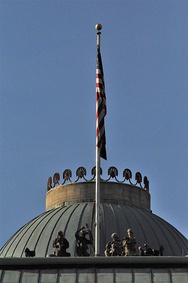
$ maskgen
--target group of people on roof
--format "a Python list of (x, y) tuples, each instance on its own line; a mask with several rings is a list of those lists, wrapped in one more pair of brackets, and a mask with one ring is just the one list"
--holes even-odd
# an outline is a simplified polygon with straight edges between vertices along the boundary
[(111, 236), (111, 241), (108, 242), (105, 247), (105, 251), (104, 252), (105, 256), (131, 256), (136, 255), (136, 239), (133, 234), (133, 230), (129, 229), (127, 231), (127, 236), (120, 240), (118, 235), (116, 234), (118, 233), (113, 233)]
[[(82, 227), (76, 231), (75, 235), (76, 241), (76, 250), (77, 254), (79, 257), (84, 256), (90, 256), (90, 254), (88, 252), (88, 245), (92, 245), (93, 247), (93, 236), (87, 224), (86, 225), (85, 227)], [(64, 236), (63, 232), (61, 231), (59, 231), (56, 238), (53, 242), (53, 247), (55, 248), (54, 253), (55, 254), (49, 256), (53, 256), (62, 257), (67, 257), (71, 254), (66, 251), (69, 247), (69, 243), (67, 239)]]
[[(127, 231), (127, 236), (120, 240), (116, 232), (111, 235), (111, 241), (110, 241), (106, 244), (104, 253), (106, 257), (111, 256), (135, 256), (137, 255), (136, 248), (136, 239), (134, 236), (133, 231), (129, 228)], [(161, 245), (158, 250), (152, 249), (148, 244), (144, 244), (144, 247), (140, 246), (138, 247), (138, 251), (140, 256), (162, 256), (163, 254), (164, 247)]]
[[(111, 235), (111, 240), (106, 244), (104, 254), (106, 257), (113, 256), (137, 256), (136, 249), (136, 239), (134, 235), (132, 230), (129, 228), (127, 231), (127, 236), (120, 240), (116, 232)], [(88, 245), (91, 245), (94, 250), (93, 241), (93, 237), (90, 229), (87, 224), (85, 226), (76, 231), (75, 235), (76, 241), (76, 252), (78, 257), (86, 256), (90, 256), (88, 249)], [(53, 256), (62, 257), (67, 257), (71, 254), (66, 251), (69, 247), (69, 242), (64, 236), (63, 232), (59, 231), (56, 238), (53, 242), (53, 247), (55, 248)], [(160, 246), (159, 250), (155, 250), (149, 247), (147, 243), (142, 247), (138, 247), (139, 255), (144, 256), (156, 256), (163, 255), (163, 250), (164, 250), (163, 246)]]

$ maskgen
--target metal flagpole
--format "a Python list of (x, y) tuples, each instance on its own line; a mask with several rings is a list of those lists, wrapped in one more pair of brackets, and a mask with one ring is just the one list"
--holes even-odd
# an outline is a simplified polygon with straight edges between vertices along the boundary
[[(100, 254), (100, 147), (96, 146), (96, 174), (95, 193), (95, 256), (99, 256)], [(97, 48), (101, 49), (100, 48), (100, 36), (101, 32), (100, 31), (102, 28), (103, 27), (99, 24), (98, 23), (95, 27), (98, 32), (97, 33)], [(98, 106), (96, 102), (96, 113), (98, 110)], [(96, 129), (98, 125), (97, 124), (98, 123), (96, 119), (96, 127)]]
[(100, 254), (100, 148), (96, 147), (96, 176), (95, 193), (95, 256), (99, 256)]

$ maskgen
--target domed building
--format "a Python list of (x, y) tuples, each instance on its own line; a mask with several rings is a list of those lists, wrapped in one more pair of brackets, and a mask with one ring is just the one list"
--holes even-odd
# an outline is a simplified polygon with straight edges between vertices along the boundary
[[(63, 181), (61, 185), (59, 172), (53, 175), (53, 186), (50, 177), (47, 184), (46, 203), (46, 211), (29, 222), (13, 235), (3, 247), (0, 252), (0, 283), (37, 282), (67, 282), (73, 283), (80, 282), (106, 282), (159, 282), (186, 283), (188, 278), (188, 258), (183, 256), (188, 254), (187, 239), (175, 228), (163, 219), (152, 213), (150, 205), (149, 182), (146, 176), (142, 185), (142, 176), (138, 171), (135, 175), (135, 185), (132, 180), (132, 172), (128, 169), (123, 170), (123, 180), (118, 180), (118, 170), (114, 166), (108, 169), (109, 178), (105, 180), (101, 179), (100, 194), (101, 203), (100, 216), (100, 256), (95, 257), (95, 247), (91, 244), (89, 248), (90, 257), (77, 257), (75, 232), (83, 226), (88, 225), (94, 236), (95, 222), (95, 170), (92, 169), (93, 177), (90, 181), (86, 179), (86, 169), (81, 167), (76, 170), (77, 179), (72, 182), (72, 172), (68, 169), (63, 172)], [(163, 256), (136, 256), (104, 257), (105, 244), (110, 240), (112, 233), (116, 232), (120, 239), (126, 236), (128, 227), (132, 229), (137, 241), (136, 246), (143, 246), (146, 242), (154, 249), (159, 250), (160, 245), (164, 246)], [(72, 257), (49, 257), (54, 251), (52, 244), (58, 232), (62, 230), (70, 245), (68, 251)], [(26, 257), (25, 251), (27, 247), (34, 252), (35, 257)]]
[[(68, 251), (73, 257), (77, 256), (75, 245), (75, 232), (79, 229), (87, 224), (94, 235), (95, 221), (95, 173), (91, 180), (86, 180), (86, 168), (80, 167), (76, 171), (77, 181), (71, 181), (72, 172), (66, 169), (63, 174), (64, 177), (63, 184), (59, 184), (59, 173), (55, 173), (53, 179), (55, 184), (48, 183), (48, 190), (46, 194), (46, 212), (38, 216), (25, 225), (17, 232), (10, 239), (1, 250), (1, 257), (25, 257), (25, 249), (35, 250), (36, 257), (46, 257), (54, 252), (52, 244), (59, 230), (62, 230), (70, 245)], [(109, 176), (108, 181), (102, 180), (101, 185), (100, 197), (101, 201), (100, 220), (100, 255), (104, 255), (105, 245), (110, 239), (113, 232), (117, 233), (122, 240), (127, 234), (127, 229), (130, 228), (134, 231), (137, 243), (137, 247), (142, 246), (147, 243), (154, 249), (158, 250), (161, 245), (165, 246), (163, 254), (166, 256), (181, 256), (188, 253), (187, 239), (171, 225), (163, 219), (151, 212), (150, 202), (149, 183), (146, 177), (144, 177), (145, 184), (141, 185), (142, 179), (141, 173), (137, 172), (135, 177), (137, 185), (133, 185), (131, 181), (132, 173), (128, 168), (123, 171), (124, 181), (117, 180), (118, 170), (114, 167), (110, 167), (108, 171)], [(94, 246), (90, 245), (90, 254), (94, 256)]]
[[(102, 283), (143, 283), (157, 283), (161, 282), (172, 283), (188, 283), (188, 257), (183, 256), (188, 254), (187, 239), (171, 225), (158, 216), (152, 213), (150, 205), (149, 180), (145, 176), (142, 183), (142, 175), (137, 171), (135, 175), (135, 182), (132, 181), (132, 172), (128, 169), (123, 170), (123, 178), (119, 181), (117, 168), (111, 166), (108, 171), (109, 178), (105, 180), (101, 179), (102, 171), (99, 165), (92, 169), (93, 177), (89, 181), (86, 177), (86, 171), (85, 167), (79, 167), (76, 172), (76, 180), (72, 180), (72, 172), (67, 168), (63, 173), (63, 181), (60, 182), (60, 173), (54, 173), (53, 180), (50, 176), (47, 183), (46, 204), (46, 211), (32, 220), (15, 233), (0, 250), (0, 283)], [(113, 233), (117, 233), (120, 239), (126, 237), (128, 228), (132, 230), (136, 239), (136, 250), (134, 256), (104, 256), (105, 244), (110, 241)], [(79, 257), (77, 253), (75, 233), (84, 226), (88, 226), (95, 241), (98, 236), (97, 248), (89, 242), (89, 256)], [(98, 56), (96, 78), (97, 98), (99, 107), (105, 100), (102, 63), (100, 54), (100, 32), (102, 25), (96, 25), (97, 33), (97, 44)], [(51, 256), (55, 252), (52, 244), (59, 231), (62, 231), (69, 243), (67, 251), (72, 256), (68, 257)], [(139, 256), (138, 247), (148, 244), (154, 250), (159, 251), (160, 246), (164, 247), (163, 256)], [(96, 115), (99, 124), (103, 127), (96, 132), (101, 136), (105, 134), (101, 112)], [(101, 151), (105, 143), (105, 138), (100, 145), (96, 143)], [(100, 184), (100, 190), (96, 191), (97, 179)], [(96, 197), (98, 193), (100, 197), (100, 206)], [(96, 210), (98, 214), (98, 221), (96, 221)], [(98, 234), (94, 233), (97, 226)]]

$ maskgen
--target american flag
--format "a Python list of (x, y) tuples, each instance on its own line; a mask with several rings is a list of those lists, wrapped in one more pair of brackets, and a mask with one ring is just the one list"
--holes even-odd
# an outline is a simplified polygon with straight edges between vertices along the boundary
[(106, 160), (107, 160), (106, 149), (106, 141), (105, 130), (104, 119), (106, 115), (107, 112), (106, 107), (106, 100), (105, 87), (103, 70), (102, 61), (100, 50), (98, 47), (97, 52), (97, 57), (96, 76), (96, 146), (100, 148), (100, 157)]

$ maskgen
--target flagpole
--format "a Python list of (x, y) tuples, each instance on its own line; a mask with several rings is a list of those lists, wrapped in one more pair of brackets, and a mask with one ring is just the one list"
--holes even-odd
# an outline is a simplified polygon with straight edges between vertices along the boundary
[(99, 256), (100, 254), (100, 148), (96, 147), (96, 176), (95, 193), (95, 256)]
[[(95, 193), (95, 257), (99, 256), (100, 254), (100, 147), (96, 146), (96, 174)], [(100, 36), (101, 32), (100, 31), (102, 28), (103, 27), (99, 24), (98, 23), (95, 27), (95, 28), (98, 32), (97, 33), (97, 47), (100, 51)], [(96, 129), (97, 127), (97, 121), (96, 123)], [(96, 112), (97, 110), (97, 105), (96, 107)]]

